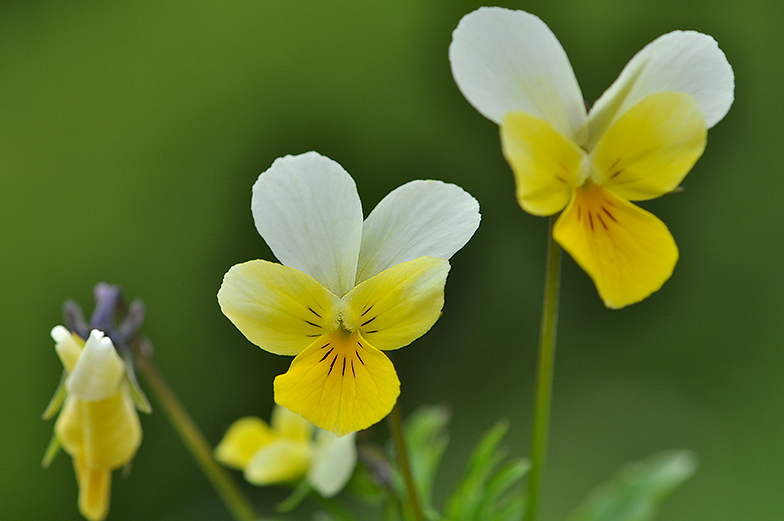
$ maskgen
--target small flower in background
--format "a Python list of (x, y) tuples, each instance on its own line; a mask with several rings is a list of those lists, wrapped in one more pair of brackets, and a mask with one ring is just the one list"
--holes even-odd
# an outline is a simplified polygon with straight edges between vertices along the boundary
[(103, 520), (108, 513), (112, 470), (129, 464), (140, 445), (142, 434), (139, 420), (126, 376), (124, 363), (117, 353), (110, 339), (97, 330), (93, 330), (85, 343), (62, 326), (56, 326), (51, 334), (56, 343), (56, 350), (66, 371), (64, 404), (55, 424), (55, 434), (57, 441), (72, 458), (79, 486), (79, 511), (89, 520)]
[(119, 288), (101, 283), (95, 287), (97, 306), (89, 324), (85, 321), (81, 310), (75, 302), (67, 301), (64, 307), (66, 322), (73, 333), (63, 326), (56, 326), (51, 332), (56, 351), (64, 367), (63, 378), (42, 418), (49, 419), (59, 411), (52, 440), (44, 458), (43, 465), (47, 467), (62, 447), (72, 458), (79, 489), (78, 507), (83, 516), (92, 521), (105, 520), (109, 509), (112, 470), (129, 465), (141, 443), (142, 435), (137, 409), (150, 413), (151, 409), (134, 376), (128, 351), (126, 364), (109, 335), (115, 336), (117, 344), (125, 346), (135, 337), (144, 318), (144, 308), (140, 301), (135, 301), (119, 328), (115, 328), (112, 321), (121, 297)]
[(215, 450), (216, 460), (229, 467), (242, 470), (247, 481), (255, 485), (294, 484), (304, 478), (313, 489), (324, 497), (332, 497), (342, 490), (351, 477), (357, 462), (357, 452), (353, 434), (339, 438), (330, 432), (320, 429), (314, 429), (314, 425), (296, 414), (277, 405), (273, 410), (270, 425), (256, 417), (241, 418), (232, 424)]
[(448, 259), (470, 239), (481, 221), (476, 200), (459, 187), (437, 181), (412, 181), (387, 194), (364, 222), (361, 204), (353, 179), (339, 164), (314, 152), (278, 158), (266, 172), (262, 173), (253, 187), (252, 210), (257, 229), (282, 265), (258, 259), (234, 266), (225, 275), (218, 297), (222, 311), (250, 341), (271, 353), (296, 356), (287, 372), (274, 380), (275, 402), (339, 436), (369, 427), (390, 413), (399, 395), (399, 381), (391, 360), (381, 351), (401, 348), (427, 332), (440, 316), (449, 264)]
[(692, 31), (676, 31), (661, 36), (635, 55), (612, 85), (588, 112), (568, 58), (554, 34), (539, 18), (529, 13), (498, 8), (481, 8), (463, 17), (455, 31), (449, 53), (454, 79), (467, 100), (484, 116), (500, 125), (503, 153), (515, 173), (517, 201), (526, 212), (546, 217), (563, 210), (554, 227), (554, 238), (592, 278), (606, 307), (618, 308), (640, 301), (658, 289), (670, 277), (678, 257), (678, 248), (665, 224), (629, 201), (649, 200), (675, 190), (705, 149), (707, 130), (723, 118), (733, 102), (734, 80), (732, 69), (712, 37)]

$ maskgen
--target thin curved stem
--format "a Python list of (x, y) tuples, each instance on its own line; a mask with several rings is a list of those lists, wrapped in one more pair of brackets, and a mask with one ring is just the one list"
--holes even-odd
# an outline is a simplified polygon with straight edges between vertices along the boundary
[(424, 516), (422, 508), (415, 485), (411, 471), (408, 457), (402, 424), (402, 416), (398, 404), (396, 403), (388, 418), (398, 459), (399, 466), (405, 482), (408, 494), (410, 507), (415, 521), (424, 521)]
[(260, 519), (250, 503), (243, 495), (227, 471), (214, 460), (212, 449), (204, 436), (179, 400), (174, 394), (157, 368), (149, 357), (139, 356), (137, 360), (137, 366), (165, 411), (177, 433), (234, 518), (238, 521), (252, 521)]
[(528, 499), (526, 521), (535, 521), (537, 517), (543, 469), (545, 463), (552, 394), (559, 295), (559, 289), (561, 258), (561, 247), (553, 240), (553, 228), (554, 216), (549, 218), (544, 300), (541, 326), (537, 375), (535, 409), (531, 450), (531, 468), (528, 481)]

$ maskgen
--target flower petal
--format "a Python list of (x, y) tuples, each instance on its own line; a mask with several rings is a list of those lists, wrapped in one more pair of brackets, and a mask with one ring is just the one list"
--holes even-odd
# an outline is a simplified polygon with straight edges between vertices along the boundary
[(312, 439), (313, 431), (314, 427), (312, 423), (305, 419), (301, 416), (281, 406), (275, 406), (272, 413), (271, 421), (271, 425), (274, 431), (278, 434), (292, 440), (305, 443), (309, 443)]
[(90, 521), (102, 521), (107, 517), (109, 509), (110, 500), (111, 478), (111, 471), (107, 469), (103, 468), (96, 469), (87, 467), (79, 467), (75, 465), (79, 489), (78, 504), (80, 513)]
[(280, 437), (265, 446), (254, 455), (245, 469), (244, 476), (249, 482), (258, 485), (266, 485), (294, 481), (304, 476), (310, 464), (311, 453), (309, 444), (298, 442), (284, 437)]
[(366, 342), (358, 332), (337, 331), (324, 336), (296, 357), (286, 373), (275, 378), (274, 385), (275, 400), (278, 404), (298, 413), (319, 427), (340, 436), (366, 428), (378, 422), (391, 411), (399, 394), (399, 381), (393, 365), (386, 355)]
[(354, 432), (339, 438), (332, 433), (324, 430), (317, 431), (312, 462), (307, 474), (307, 478), (312, 487), (323, 497), (332, 497), (342, 490), (348, 482), (352, 475), (357, 461), (357, 452)]
[(650, 95), (621, 116), (607, 132), (592, 153), (593, 162), (603, 177), (602, 183), (618, 195), (628, 200), (647, 200), (675, 190), (703, 152), (706, 144), (707, 134), (703, 115), (693, 97), (687, 94), (671, 92)]
[(226, 274), (218, 294), (218, 298), (222, 311), (249, 340), (268, 352), (283, 355), (296, 355), (312, 343), (314, 339), (324, 333), (326, 327), (331, 327), (336, 318), (339, 301), (337, 297), (311, 277), (293, 268), (261, 260), (256, 260), (233, 266)]
[(73, 369), (81, 355), (84, 343), (79, 337), (67, 330), (64, 326), (58, 325), (53, 328), (50, 334), (52, 338), (56, 343), (55, 349), (66, 371), (70, 373)]
[(410, 343), (428, 331), (440, 316), (444, 301), (444, 287), (449, 269), (449, 261), (432, 257), (421, 257), (410, 261), (396, 265), (371, 278), (360, 284), (345, 297), (345, 307), (343, 315), (343, 322), (350, 331), (359, 331), (364, 339), (371, 343), (375, 348), (383, 350), (397, 349)]
[(94, 468), (118, 468), (129, 463), (135, 454), (141, 441), (142, 435), (139, 418), (127, 388), (123, 389), (107, 400), (95, 402), (79, 400), (69, 396), (55, 424), (55, 430), (65, 450), (73, 457), (82, 456), (85, 467)]
[(458, 186), (437, 181), (418, 180), (407, 183), (394, 190), (383, 199), (370, 214), (364, 224), (357, 279), (358, 284), (394, 265), (424, 256), (448, 259), (468, 242), (479, 225), (480, 218), (478, 201)]
[(551, 215), (561, 210), (568, 204), (573, 187), (579, 186), (583, 181), (580, 174), (580, 169), (586, 155), (575, 143), (559, 132), (547, 122), (523, 112), (511, 112), (504, 117), (500, 130), (503, 153), (515, 175), (517, 200), (521, 207), (530, 214), (541, 216)]
[(306, 273), (340, 297), (348, 292), (354, 285), (361, 238), (363, 217), (361, 204), (353, 179), (338, 163), (315, 152), (308, 152), (297, 156), (286, 156), (275, 160), (270, 168), (260, 175), (253, 188), (252, 211), (257, 229), (281, 263)]
[(668, 91), (685, 93), (694, 97), (704, 115), (707, 127), (711, 128), (726, 115), (734, 99), (734, 73), (724, 54), (711, 36), (693, 31), (675, 31), (661, 36), (646, 46), (632, 58), (615, 81), (596, 102), (589, 114), (591, 143), (595, 143), (617, 118), (649, 95)]
[(586, 112), (582, 94), (566, 54), (555, 36), (545, 23), (537, 17), (524, 11), (515, 11), (494, 7), (483, 7), (463, 17), (454, 32), (449, 54), (453, 76), (457, 85), (468, 101), (484, 116), (499, 124), (508, 112), (523, 111), (548, 122), (560, 132), (579, 143), (586, 137)]
[(554, 238), (592, 278), (605, 305), (610, 308), (620, 308), (642, 300), (661, 287), (671, 275), (678, 257), (678, 249), (667, 227), (656, 217), (599, 186), (589, 184), (576, 190), (573, 200), (555, 224)]
[(277, 436), (264, 421), (256, 417), (244, 417), (235, 421), (229, 428), (214, 451), (215, 459), (223, 465), (240, 470), (246, 467), (255, 453), (263, 447), (273, 441)]
[(88, 401), (95, 401), (106, 400), (117, 393), (121, 382), (125, 375), (125, 364), (117, 353), (110, 339), (98, 330), (92, 330), (79, 359), (73, 368), (66, 381), (67, 391), (77, 398)]

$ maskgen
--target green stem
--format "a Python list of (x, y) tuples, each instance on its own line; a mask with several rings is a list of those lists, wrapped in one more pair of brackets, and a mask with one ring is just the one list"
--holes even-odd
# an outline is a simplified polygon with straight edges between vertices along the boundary
[(249, 502), (242, 494), (228, 472), (214, 460), (212, 450), (209, 444), (181, 403), (171, 390), (162, 375), (149, 357), (139, 356), (137, 360), (137, 366), (146, 378), (147, 382), (168, 416), (175, 430), (210, 482), (228, 509), (237, 521), (254, 521), (259, 517)]
[(537, 516), (543, 469), (546, 457), (546, 450), (549, 426), (554, 368), (555, 346), (558, 312), (559, 286), (561, 259), (561, 247), (553, 240), (553, 217), (549, 218), (544, 300), (541, 326), (536, 389), (535, 414), (534, 419), (531, 450), (531, 458), (532, 464), (528, 481), (528, 499), (526, 521), (535, 521)]
[(415, 521), (424, 521), (424, 516), (423, 512), (410, 468), (402, 424), (402, 416), (398, 404), (396, 404), (388, 417), (400, 469), (406, 484), (410, 506)]
[(336, 501), (332, 498), (326, 498), (315, 492), (311, 491), (310, 496), (314, 501), (320, 504), (342, 521), (355, 521), (355, 518)]

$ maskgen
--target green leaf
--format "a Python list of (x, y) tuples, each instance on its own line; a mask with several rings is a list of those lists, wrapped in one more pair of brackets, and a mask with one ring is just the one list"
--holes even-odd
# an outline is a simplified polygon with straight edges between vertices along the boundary
[[(530, 462), (526, 460), (511, 460), (500, 467), (490, 479), (487, 484), (478, 514), (476, 518), (480, 520), (501, 519), (508, 519), (510, 514), (498, 514), (507, 507), (511, 500), (522, 500), (522, 493), (510, 495), (503, 502), (502, 500), (530, 469)], [(513, 512), (517, 512), (516, 507), (511, 507)], [(515, 518), (520, 519), (522, 515), (522, 509), (520, 515)], [(524, 505), (524, 501), (515, 501)]]
[(660, 453), (641, 462), (628, 464), (621, 468), (612, 479), (596, 488), (587, 498), (583, 505), (569, 516), (568, 521), (645, 521), (653, 519), (661, 500), (696, 471), (696, 458), (692, 452), (683, 450)]
[(405, 421), (404, 428), (412, 474), (425, 510), (432, 510), (432, 492), (437, 470), (448, 443), (449, 439), (447, 428), (451, 415), (448, 409), (444, 406), (430, 406), (417, 408)]
[[(508, 429), (508, 422), (499, 420), (483, 437), (471, 457), (466, 475), (456, 489), (449, 501), (447, 507), (447, 518), (451, 521), (472, 521), (479, 520), (479, 512), (483, 505), (487, 494), (487, 489), (486, 485), (495, 467), (506, 455), (505, 450), (499, 449), (498, 445)], [(499, 478), (503, 483), (504, 479)]]

